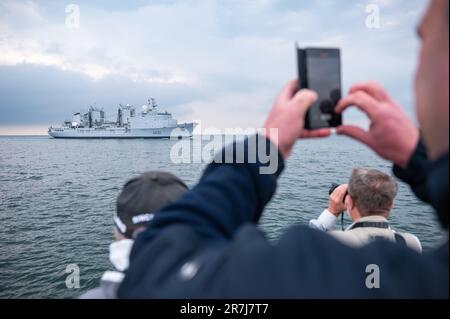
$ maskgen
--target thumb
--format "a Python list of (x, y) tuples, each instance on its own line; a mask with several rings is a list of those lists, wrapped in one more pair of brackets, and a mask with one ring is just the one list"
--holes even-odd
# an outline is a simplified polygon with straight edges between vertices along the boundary
[(316, 102), (318, 98), (318, 94), (314, 91), (306, 89), (301, 89), (303, 90), (298, 91), (293, 98), (292, 97), (291, 103), (293, 103), (295, 108), (302, 114), (306, 114), (307, 110)]
[(372, 143), (372, 141), (370, 133), (366, 131), (359, 127), (355, 126), (348, 125), (344, 125), (342, 126), (338, 126), (336, 130), (337, 134), (341, 135), (345, 135), (350, 137), (363, 143), (370, 147)]

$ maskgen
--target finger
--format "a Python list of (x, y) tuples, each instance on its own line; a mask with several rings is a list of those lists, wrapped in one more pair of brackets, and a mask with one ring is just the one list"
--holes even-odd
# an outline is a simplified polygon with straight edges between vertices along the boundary
[(338, 199), (341, 201), (342, 201), (343, 197), (345, 194), (347, 190), (346, 189), (345, 185), (339, 185), (341, 186), (337, 187), (335, 191)]
[(366, 131), (359, 127), (348, 125), (342, 125), (344, 126), (339, 126), (336, 130), (337, 134), (341, 135), (345, 135), (357, 140), (371, 147), (372, 143), (372, 139), (370, 133)]
[(342, 189), (342, 185), (338, 185), (340, 186), (336, 187), (332, 193), (332, 197), (335, 197), (333, 198), (337, 199), (341, 196), (339, 195), (343, 192), (341, 191)]
[(383, 101), (390, 100), (390, 96), (389, 95), (383, 86), (379, 83), (375, 81), (371, 81), (369, 82), (357, 84), (351, 87), (350, 92), (350, 94), (359, 91), (363, 91), (380, 101)]
[(348, 184), (343, 184), (342, 187), (343, 185), (344, 194), (342, 200), (345, 205), (346, 196), (347, 197), (348, 195)]
[(348, 189), (348, 185), (347, 184), (343, 184), (338, 187), (339, 191), (339, 196), (342, 202), (343, 202), (347, 193)]
[(278, 97), (278, 100), (281, 101), (287, 101), (291, 100), (298, 90), (298, 80), (291, 80), (283, 89)]
[(300, 138), (304, 139), (309, 138), (322, 138), (327, 137), (331, 135), (331, 129), (327, 128), (323, 128), (325, 129), (309, 130), (303, 130), (300, 136)]
[(355, 106), (356, 107), (367, 114), (372, 120), (377, 114), (381, 104), (375, 99), (365, 92), (363, 91), (359, 91), (349, 94), (348, 96), (342, 99), (338, 104), (336, 108), (336, 113), (340, 113), (347, 108), (351, 106)]
[(315, 92), (311, 90), (305, 89), (301, 89), (303, 90), (298, 91), (292, 99), (291, 102), (296, 110), (298, 111), (299, 115), (303, 116), (312, 105), (316, 102), (318, 98), (318, 94)]

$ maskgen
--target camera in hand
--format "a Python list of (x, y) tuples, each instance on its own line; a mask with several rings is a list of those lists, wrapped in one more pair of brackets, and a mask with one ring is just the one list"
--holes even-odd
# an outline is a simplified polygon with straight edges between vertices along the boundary
[(308, 111), (305, 121), (305, 129), (315, 129), (332, 127), (336, 127), (342, 125), (342, 115), (335, 112), (335, 108), (341, 98), (341, 80), (340, 49), (312, 48), (305, 49), (297, 48), (299, 80), (299, 89), (307, 88), (315, 91), (319, 96), (318, 100)]

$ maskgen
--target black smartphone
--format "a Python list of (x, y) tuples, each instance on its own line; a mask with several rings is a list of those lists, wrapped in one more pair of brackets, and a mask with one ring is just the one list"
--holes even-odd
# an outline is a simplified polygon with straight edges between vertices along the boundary
[(297, 47), (299, 82), (299, 89), (307, 88), (315, 91), (319, 96), (318, 101), (309, 110), (306, 116), (305, 125), (305, 129), (315, 129), (332, 127), (336, 127), (342, 125), (342, 115), (335, 112), (335, 108), (342, 96), (341, 85), (341, 73), (340, 50), (333, 48), (306, 48), (304, 49)]

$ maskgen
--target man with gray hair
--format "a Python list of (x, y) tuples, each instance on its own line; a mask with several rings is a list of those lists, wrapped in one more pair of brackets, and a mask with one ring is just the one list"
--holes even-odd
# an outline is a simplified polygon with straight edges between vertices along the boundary
[[(417, 237), (411, 234), (397, 232), (391, 229), (388, 220), (391, 210), (394, 205), (394, 200), (398, 190), (398, 186), (396, 180), (392, 177), (374, 169), (357, 168), (353, 170), (349, 183), (337, 186), (331, 194), (328, 208), (324, 210), (317, 220), (310, 220), (310, 227), (328, 232), (333, 236), (345, 244), (355, 247), (362, 246), (377, 239), (388, 240), (412, 249), (418, 252), (422, 251), (421, 243)], [(346, 209), (353, 223), (343, 231), (332, 230), (335, 225), (338, 218)]]

